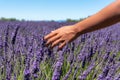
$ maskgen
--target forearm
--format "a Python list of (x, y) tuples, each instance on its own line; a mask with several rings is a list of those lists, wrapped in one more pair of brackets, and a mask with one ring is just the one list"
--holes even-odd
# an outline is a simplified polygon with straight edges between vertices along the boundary
[(116, 1), (113, 3), (109, 5), (97, 13), (90, 17), (82, 21), (77, 23), (73, 26), (75, 26), (75, 29), (80, 35), (85, 33), (97, 30), (103, 28), (107, 27), (120, 21), (120, 0)]

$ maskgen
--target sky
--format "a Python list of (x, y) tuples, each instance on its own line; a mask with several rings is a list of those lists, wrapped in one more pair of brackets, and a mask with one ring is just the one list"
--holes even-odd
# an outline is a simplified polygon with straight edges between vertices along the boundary
[(69, 18), (72, 19), (77, 19), (84, 18), (88, 16), (92, 15), (96, 13), (106, 6), (115, 1), (116, 0), (0, 0), (0, 17), (12, 18), (29, 20), (65, 20)]

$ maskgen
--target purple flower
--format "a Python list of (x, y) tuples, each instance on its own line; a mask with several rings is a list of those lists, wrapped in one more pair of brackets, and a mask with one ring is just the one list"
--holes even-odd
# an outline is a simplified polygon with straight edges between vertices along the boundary
[(39, 64), (38, 66), (37, 61), (35, 61), (33, 62), (33, 66), (32, 71), (33, 69), (33, 74), (37, 73), (39, 70)]
[(16, 28), (14, 33), (13, 34), (12, 42), (11, 42), (13, 46), (15, 44), (16, 38), (18, 33), (19, 27), (18, 25), (17, 28)]
[(60, 51), (58, 52), (59, 56), (57, 63), (55, 65), (55, 69), (53, 73), (52, 80), (60, 80), (60, 76), (62, 71), (63, 59), (63, 53), (64, 52)]
[(87, 76), (91, 71), (94, 67), (95, 65), (95, 63), (90, 63), (92, 64), (88, 67), (89, 68), (85, 70), (79, 77), (80, 80), (84, 80), (88, 77)]
[(31, 80), (30, 77), (31, 76), (30, 71), (29, 69), (25, 69), (24, 72), (24, 80)]
[(100, 79), (104, 79), (107, 75), (109, 71), (109, 65), (106, 65), (104, 69), (103, 68), (103, 72), (99, 75), (98, 80)]

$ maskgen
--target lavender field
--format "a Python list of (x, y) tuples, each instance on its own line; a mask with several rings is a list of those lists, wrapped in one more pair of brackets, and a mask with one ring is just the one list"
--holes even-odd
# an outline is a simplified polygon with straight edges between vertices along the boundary
[(65, 46), (62, 51), (57, 51), (57, 46), (52, 49), (49, 49), (51, 48), (45, 46), (45, 41), (43, 39), (44, 36), (54, 30), (62, 26), (74, 24), (76, 22), (53, 22), (55, 21), (48, 22), (40, 21), (42, 22), (26, 21), (21, 22), (19, 21), (0, 21), (0, 80), (120, 80), (120, 23), (115, 24), (107, 28), (106, 28), (96, 31), (84, 34), (78, 37), (77, 39), (70, 43)]

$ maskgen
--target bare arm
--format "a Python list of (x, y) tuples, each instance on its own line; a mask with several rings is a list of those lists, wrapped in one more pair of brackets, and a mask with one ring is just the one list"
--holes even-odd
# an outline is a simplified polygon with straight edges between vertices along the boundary
[(44, 37), (45, 41), (46, 39), (47, 41), (46, 45), (50, 45), (50, 43), (52, 48), (57, 45), (59, 45), (59, 49), (61, 49), (68, 43), (72, 41), (82, 34), (83, 34), (93, 31), (103, 28), (107, 27), (120, 21), (120, 0), (116, 0), (116, 1), (112, 3), (106, 7), (102, 9), (102, 10), (88, 18), (84, 20), (73, 25), (65, 26), (62, 27), (58, 29), (51, 32), (51, 33)]
[(76, 24), (75, 25), (75, 29), (78, 33), (79, 31), (79, 34), (82, 34), (93, 31), (103, 28), (107, 27), (120, 21), (120, 0), (116, 0), (116, 1), (106, 7), (97, 13), (90, 17)]

